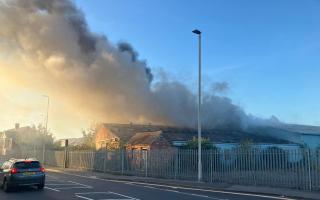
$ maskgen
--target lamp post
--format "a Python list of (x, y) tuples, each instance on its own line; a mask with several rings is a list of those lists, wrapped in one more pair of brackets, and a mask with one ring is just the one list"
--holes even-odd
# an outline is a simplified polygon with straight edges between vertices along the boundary
[(47, 105), (46, 116), (46, 120), (45, 129), (47, 135), (48, 132), (48, 121), (49, 107), (50, 100), (49, 96), (45, 95), (41, 95), (46, 98), (47, 98)]
[(199, 58), (198, 62), (198, 105), (197, 109), (198, 125), (198, 181), (200, 182), (202, 179), (202, 162), (201, 151), (202, 149), (201, 144), (202, 140), (201, 135), (201, 31), (200, 31), (196, 29), (195, 30), (191, 31), (197, 35), (198, 35), (198, 54)]
[[(45, 136), (43, 137), (46, 137), (48, 133), (48, 119), (49, 111), (50, 99), (48, 95), (41, 95), (46, 98), (47, 98), (47, 104), (46, 117), (45, 132)], [(42, 154), (43, 158), (43, 163), (45, 163), (45, 149), (46, 147), (45, 142), (46, 142), (44, 138), (43, 143), (43, 156)]]

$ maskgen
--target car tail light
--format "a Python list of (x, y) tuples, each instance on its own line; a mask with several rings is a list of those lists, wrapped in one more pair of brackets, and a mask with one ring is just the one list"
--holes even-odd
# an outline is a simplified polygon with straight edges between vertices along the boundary
[(16, 168), (12, 168), (10, 171), (11, 174), (15, 174), (19, 172), (18, 171)]
[(43, 167), (41, 167), (40, 170), (41, 172), (45, 172), (45, 168)]

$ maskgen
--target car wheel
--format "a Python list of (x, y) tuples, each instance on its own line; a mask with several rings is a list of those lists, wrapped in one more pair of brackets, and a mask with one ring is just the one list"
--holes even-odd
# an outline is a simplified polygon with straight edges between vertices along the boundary
[(4, 192), (9, 192), (10, 190), (10, 188), (7, 181), (5, 179), (3, 183), (3, 188)]
[(37, 186), (39, 190), (43, 190), (45, 185), (44, 184), (43, 182), (42, 184), (40, 184)]

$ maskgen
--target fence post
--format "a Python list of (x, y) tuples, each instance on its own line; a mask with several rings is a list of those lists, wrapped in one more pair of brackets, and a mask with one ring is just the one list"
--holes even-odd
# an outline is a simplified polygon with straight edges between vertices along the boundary
[(108, 153), (107, 152), (107, 148), (105, 151), (104, 163), (103, 168), (103, 172), (106, 173), (106, 167), (107, 157)]
[(69, 160), (68, 156), (69, 158), (68, 153), (68, 139), (66, 139), (65, 142), (64, 159), (64, 168), (68, 168), (68, 158)]
[(175, 154), (175, 162), (174, 163), (175, 165), (174, 168), (175, 166), (174, 171), (174, 179), (177, 179), (178, 169), (178, 153), (179, 149), (176, 149)]
[(95, 159), (96, 153), (97, 152), (93, 151), (91, 153), (91, 161), (90, 159), (91, 165), (90, 167), (92, 172), (93, 171), (95, 170)]
[(145, 162), (145, 177), (148, 177), (148, 150), (145, 150), (145, 154), (146, 152), (145, 157), (146, 157)]
[(311, 192), (312, 188), (312, 182), (311, 173), (311, 169), (310, 154), (310, 150), (308, 147), (307, 151), (308, 165), (308, 173), (309, 185), (309, 189)]
[(121, 153), (120, 151), (121, 155), (121, 173), (123, 176), (124, 172), (124, 149), (121, 149)]
[(43, 164), (45, 164), (45, 150), (46, 148), (44, 143), (43, 145), (43, 149), (42, 156), (43, 160), (42, 158)]

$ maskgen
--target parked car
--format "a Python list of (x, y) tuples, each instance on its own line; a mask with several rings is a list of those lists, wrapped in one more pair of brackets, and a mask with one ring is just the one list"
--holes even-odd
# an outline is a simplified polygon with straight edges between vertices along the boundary
[(34, 159), (11, 159), (8, 161), (4, 162), (4, 163), (0, 169), (0, 184), (5, 192), (7, 192), (12, 188), (22, 186), (37, 186), (39, 190), (40, 189), (43, 189), (45, 185), (45, 170), (38, 160)]

